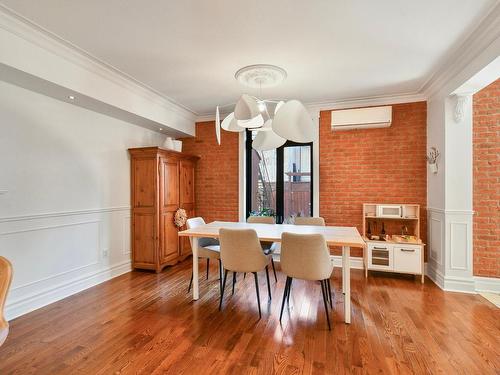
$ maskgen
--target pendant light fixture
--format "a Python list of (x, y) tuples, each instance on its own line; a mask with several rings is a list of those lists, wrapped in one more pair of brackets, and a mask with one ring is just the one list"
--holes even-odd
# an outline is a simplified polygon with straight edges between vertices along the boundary
[[(316, 140), (319, 134), (318, 126), (314, 124), (310, 115), (304, 105), (299, 101), (294, 99), (287, 101), (279, 100), (263, 99), (244, 93), (235, 104), (222, 107), (234, 106), (234, 112), (229, 113), (220, 124), (220, 116), (219, 105), (216, 109), (216, 130), (217, 140), (220, 145), (220, 128), (227, 131), (240, 132), (246, 129), (257, 131), (257, 135), (251, 144), (253, 148), (261, 151), (274, 149), (280, 147), (288, 140), (300, 143), (310, 142)], [(259, 64), (245, 67), (236, 72), (235, 77), (238, 81), (246, 86), (254, 89), (258, 88), (262, 97), (262, 89), (278, 85), (286, 79), (287, 75), (285, 69), (272, 65)]]

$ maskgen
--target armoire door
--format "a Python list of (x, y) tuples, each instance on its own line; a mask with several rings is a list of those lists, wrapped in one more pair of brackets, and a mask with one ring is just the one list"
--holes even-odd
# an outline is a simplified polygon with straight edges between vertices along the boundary
[(148, 269), (155, 269), (157, 262), (157, 247), (156, 218), (155, 207), (157, 203), (156, 196), (156, 179), (157, 173), (155, 157), (141, 157), (132, 160), (132, 226), (133, 266)]
[(160, 263), (167, 263), (175, 262), (179, 254), (179, 245), (178, 230), (174, 223), (174, 217), (175, 213), (179, 207), (179, 163), (177, 159), (160, 158)]
[[(195, 192), (194, 188), (195, 170), (195, 165), (192, 161), (186, 160), (181, 160), (179, 165), (180, 169), (180, 207), (186, 210), (188, 218), (191, 218), (195, 216)], [(182, 237), (180, 240), (180, 256), (187, 256), (192, 253), (190, 242), (188, 237)], [(186, 229), (185, 227), (180, 229), (182, 230)]]

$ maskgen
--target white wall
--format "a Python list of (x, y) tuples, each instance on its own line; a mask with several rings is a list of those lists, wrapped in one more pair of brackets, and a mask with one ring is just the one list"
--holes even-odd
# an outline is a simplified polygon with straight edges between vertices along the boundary
[(10, 259), (14, 267), (13, 285), (7, 301), (7, 317), (12, 318), (86, 288), (130, 269), (130, 212), (129, 185), (130, 165), (127, 148), (132, 147), (159, 145), (164, 138), (161, 134), (17, 87), (0, 81), (0, 254)]

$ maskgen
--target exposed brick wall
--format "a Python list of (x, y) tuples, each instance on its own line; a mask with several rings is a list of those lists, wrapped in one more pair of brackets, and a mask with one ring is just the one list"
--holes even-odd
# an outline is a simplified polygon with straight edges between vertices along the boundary
[(196, 214), (204, 218), (206, 222), (217, 220), (232, 221), (238, 221), (238, 133), (233, 133), (222, 131), (222, 141), (220, 147), (216, 141), (214, 121), (196, 123), (196, 138), (183, 138), (183, 151), (200, 156), (196, 170)]
[(473, 208), (475, 212), (474, 218), (473, 237), (474, 252), (473, 257), (473, 267), (474, 275), (500, 278), (500, 79), (473, 95)]
[[(362, 231), (362, 204), (367, 202), (394, 203), (415, 203), (421, 205), (421, 237), (425, 243), (426, 237), (426, 102), (393, 105), (393, 122), (391, 128), (347, 131), (332, 133), (330, 126), (330, 111), (322, 111), (320, 122), (320, 215), (325, 217), (327, 224), (332, 225), (355, 226)], [(184, 151), (202, 156), (198, 164), (196, 185), (197, 213), (208, 221), (217, 220), (238, 220), (238, 133), (222, 132), (222, 146), (218, 146), (216, 142), (213, 122), (196, 123), (196, 138), (184, 139)], [(353, 249), (352, 256), (362, 256), (361, 252)]]
[[(320, 117), (320, 213), (329, 225), (348, 226), (355, 226), (362, 232), (362, 203), (413, 203), (421, 205), (421, 221), (420, 236), (426, 242), (426, 134), (426, 102), (415, 103), (393, 105), (393, 116), (392, 125), (388, 128), (331, 132), (331, 111), (322, 111)], [(362, 256), (361, 251), (353, 251), (351, 256)]]

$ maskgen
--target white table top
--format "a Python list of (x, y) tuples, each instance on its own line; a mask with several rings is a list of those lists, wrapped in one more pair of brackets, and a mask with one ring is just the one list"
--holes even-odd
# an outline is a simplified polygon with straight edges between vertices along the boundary
[(259, 239), (265, 241), (280, 242), (282, 233), (289, 232), (299, 234), (314, 234), (319, 233), (323, 235), (328, 245), (335, 246), (363, 247), (367, 246), (358, 231), (355, 227), (312, 226), (306, 225), (278, 224), (264, 224), (240, 222), (229, 222), (216, 221), (194, 228), (179, 232), (179, 236), (194, 237), (204, 237), (219, 238), (219, 228), (248, 229), (254, 229), (257, 233)]

